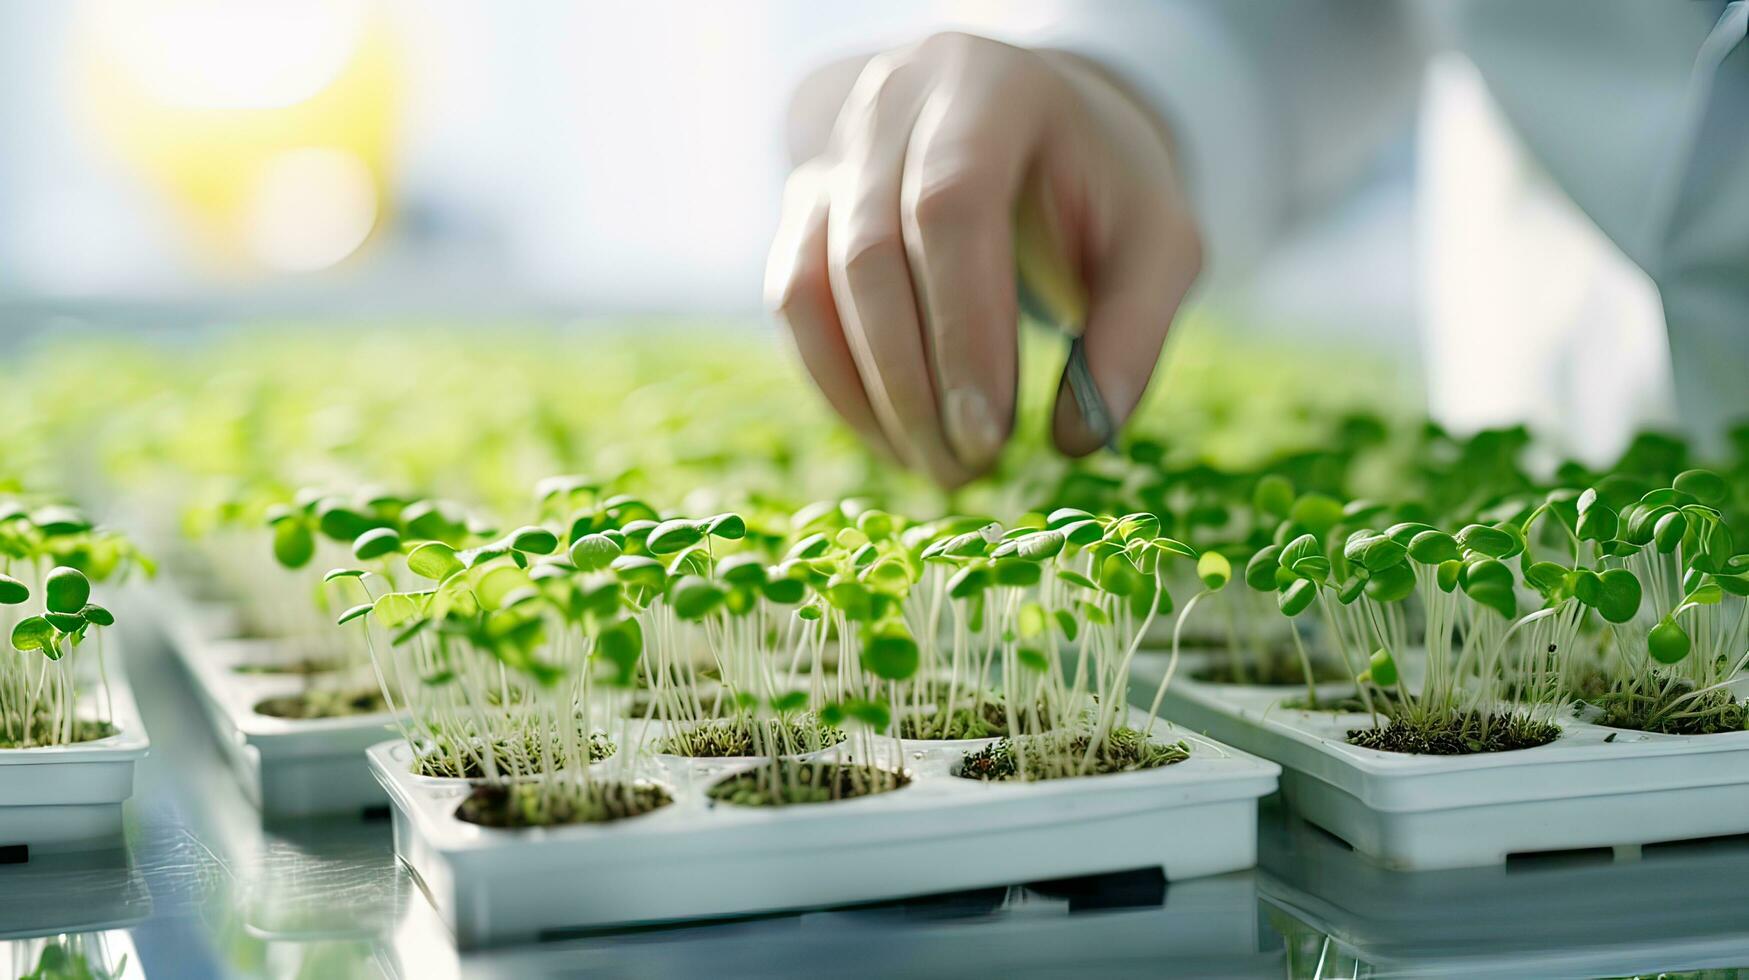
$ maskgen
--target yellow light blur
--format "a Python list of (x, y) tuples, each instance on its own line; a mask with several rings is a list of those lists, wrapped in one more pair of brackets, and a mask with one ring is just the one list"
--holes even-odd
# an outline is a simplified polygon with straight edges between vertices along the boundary
[(68, 64), (97, 139), (166, 199), (204, 267), (221, 274), (244, 275), (259, 271), (308, 271), (336, 264), (355, 252), (388, 217), (388, 176), (399, 85), (393, 38), (375, 7), (355, 0), (161, 0), (149, 3), (87, 5), (73, 26)]

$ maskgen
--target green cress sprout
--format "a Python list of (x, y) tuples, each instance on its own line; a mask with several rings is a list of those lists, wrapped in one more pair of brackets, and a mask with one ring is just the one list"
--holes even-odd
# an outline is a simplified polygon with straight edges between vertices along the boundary
[[(102, 633), (115, 622), (115, 615), (92, 598), (92, 581), (119, 578), (134, 567), (151, 568), (124, 538), (94, 526), (80, 511), (61, 506), (30, 507), (20, 499), (0, 497), (0, 625), (9, 641), (0, 660), (0, 748), (29, 748), (70, 744), (105, 737), (114, 732)], [(87, 699), (84, 694), (92, 686), (99, 694)]]
[(1625, 487), (1589, 489), (1574, 501), (1573, 574), (1569, 589), (1604, 621), (1600, 655), (1592, 666), (1602, 674), (1587, 689), (1582, 677), (1574, 684), (1603, 710), (1606, 725), (1691, 735), (1744, 729), (1745, 710), (1731, 688), (1749, 665), (1749, 555), (1738, 550), (1738, 539), (1721, 508), (1730, 505), (1731, 485), (1716, 472), (1694, 469), (1677, 474), (1670, 484), (1628, 499)]

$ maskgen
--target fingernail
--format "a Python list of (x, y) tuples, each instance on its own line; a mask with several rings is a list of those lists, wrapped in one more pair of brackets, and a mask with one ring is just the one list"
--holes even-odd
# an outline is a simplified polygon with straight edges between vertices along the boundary
[(947, 436), (960, 460), (968, 467), (981, 468), (992, 462), (1000, 452), (1003, 441), (1003, 433), (994, 416), (989, 402), (982, 392), (974, 388), (959, 388), (948, 392), (943, 402)]

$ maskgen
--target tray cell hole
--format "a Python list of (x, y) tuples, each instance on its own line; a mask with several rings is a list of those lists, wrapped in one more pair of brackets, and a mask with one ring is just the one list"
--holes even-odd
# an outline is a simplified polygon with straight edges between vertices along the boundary
[(11, 845), (0, 845), (0, 865), (19, 864), (27, 863), (29, 859), (29, 847), (25, 844), (15, 844)]
[(360, 811), (360, 820), (367, 822), (379, 822), (388, 821), (392, 815), (391, 807), (387, 804), (364, 806)]

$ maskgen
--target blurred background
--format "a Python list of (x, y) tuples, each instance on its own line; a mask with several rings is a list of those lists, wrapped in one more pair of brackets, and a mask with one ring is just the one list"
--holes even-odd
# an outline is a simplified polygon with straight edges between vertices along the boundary
[[(519, 4), (514, 15), (473, 3), (348, 0), (0, 3), (0, 331), (95, 323), (134, 326), (295, 317), (689, 314), (759, 317), (761, 271), (786, 169), (780, 127), (789, 92), (804, 72), (834, 56), (880, 49), (949, 26), (1018, 39), (1050, 24), (1051, 3), (894, 0), (877, 5), (799, 0), (720, 4), (679, 1)], [(1423, 113), (1395, 139), (1352, 193), (1279, 244), (1255, 276), (1201, 299), (1230, 312), (1233, 327), (1339, 341), (1425, 368), (1433, 412), (1458, 429), (1526, 421), (1559, 434), (1578, 412), (1592, 413), (1576, 452), (1595, 455), (1616, 447), (1634, 424), (1662, 417), (1663, 350), (1651, 288), (1537, 172), (1506, 134), (1472, 69), (1453, 56), (1434, 58)], [(1540, 383), (1550, 363), (1578, 356), (1575, 376), (1622, 373), (1630, 396), (1588, 406), (1585, 386)], [(1481, 370), (1491, 339), (1523, 347), (1510, 366)]]

